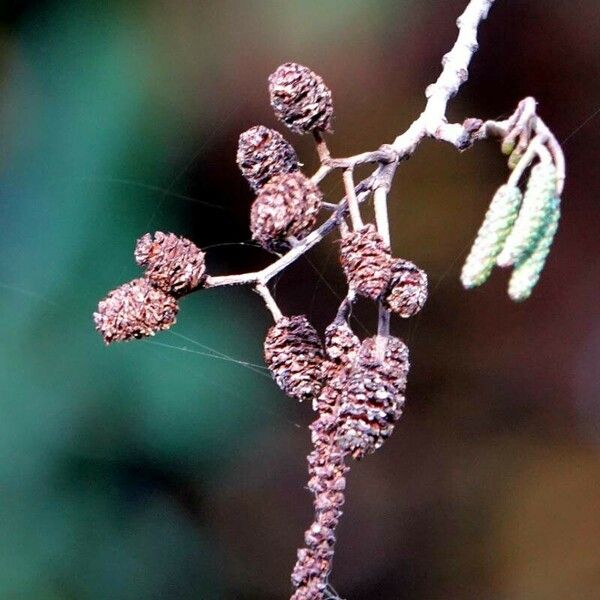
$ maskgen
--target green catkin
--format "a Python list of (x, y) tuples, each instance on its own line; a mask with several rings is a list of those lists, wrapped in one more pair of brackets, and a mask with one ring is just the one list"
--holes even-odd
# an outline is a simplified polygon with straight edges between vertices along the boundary
[(554, 197), (550, 203), (550, 209), (542, 235), (533, 251), (516, 265), (509, 282), (508, 291), (509, 296), (513, 301), (518, 302), (525, 300), (530, 296), (540, 276), (557, 230), (560, 216), (560, 198)]
[(461, 272), (461, 281), (464, 287), (468, 289), (483, 284), (488, 278), (496, 262), (497, 257), (501, 250), (512, 228), (518, 213), (522, 198), (521, 192), (517, 186), (502, 185), (496, 192), (491, 203)]
[(556, 169), (552, 163), (539, 163), (532, 168), (520, 212), (502, 250), (497, 258), (497, 265), (503, 267), (511, 266), (519, 262), (532, 252), (544, 231), (551, 206), (551, 201), (556, 192)]

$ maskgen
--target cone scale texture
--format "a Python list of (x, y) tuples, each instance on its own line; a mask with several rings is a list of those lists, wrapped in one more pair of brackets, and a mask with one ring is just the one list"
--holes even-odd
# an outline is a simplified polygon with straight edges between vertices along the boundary
[(151, 284), (147, 279), (140, 278), (124, 284), (109, 293), (107, 297), (99, 302), (97, 311), (93, 316), (97, 331), (101, 334), (107, 344), (117, 341), (124, 341), (151, 336), (159, 331), (170, 328), (175, 322), (178, 306), (176, 299)]
[(205, 254), (194, 244), (189, 240), (171, 233), (165, 233), (158, 231), (153, 234), (146, 234), (137, 241), (134, 255), (137, 263), (146, 269), (146, 277), (152, 284), (166, 292), (178, 296), (189, 292), (201, 285), (206, 277)]
[(265, 248), (279, 250), (289, 247), (288, 239), (293, 238), (300, 240), (307, 236), (316, 224), (317, 217), (322, 205), (322, 195), (318, 187), (299, 171), (292, 173), (286, 173), (274, 176), (269, 182), (262, 187), (251, 209), (251, 229), (253, 238)]
[(236, 161), (241, 171), (253, 190), (257, 191), (275, 175), (297, 171), (299, 167), (298, 158), (294, 149), (283, 137), (279, 132), (260, 125), (251, 128), (240, 135), (238, 145)]
[(427, 299), (428, 293), (428, 281), (426, 273), (410, 261), (402, 259), (396, 259), (393, 263), (391, 270), (392, 274), (388, 287), (383, 298), (383, 302), (384, 306), (395, 314), (403, 318), (408, 318), (418, 313), (423, 307)]
[(400, 339), (393, 337), (382, 338), (376, 336), (364, 340), (344, 385), (338, 417), (338, 426), (336, 432), (338, 444), (355, 458), (359, 459), (379, 448), (392, 433), (395, 423), (401, 415), (409, 366), (408, 357), (408, 348)]
[(359, 294), (376, 301), (386, 289), (392, 276), (392, 261), (389, 248), (385, 243), (373, 224), (368, 224), (360, 229), (349, 233), (342, 238), (340, 260), (348, 281), (349, 286)]
[(276, 117), (296, 133), (303, 134), (315, 131), (332, 132), (333, 105), (331, 92), (321, 77), (305, 66), (295, 63), (285, 63), (269, 76), (269, 88), (271, 104), (274, 110)]
[(277, 385), (288, 395), (300, 401), (307, 399), (311, 400), (318, 395), (321, 389), (322, 379), (323, 348), (317, 333), (304, 315), (288, 317), (283, 317), (269, 329), (264, 344), (265, 361)]
[(499, 254), (515, 222), (522, 199), (522, 194), (518, 187), (514, 186), (502, 185), (495, 194), (461, 272), (461, 282), (466, 289), (482, 285), (489, 277)]

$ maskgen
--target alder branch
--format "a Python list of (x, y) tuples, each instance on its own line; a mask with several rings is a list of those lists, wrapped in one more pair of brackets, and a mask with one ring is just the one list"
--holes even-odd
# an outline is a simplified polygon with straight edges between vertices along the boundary
[[(152, 335), (175, 324), (179, 298), (200, 289), (248, 284), (261, 296), (276, 323), (267, 332), (264, 348), (266, 364), (278, 385), (289, 396), (298, 400), (311, 399), (318, 417), (311, 426), (314, 450), (309, 455), (309, 488), (314, 496), (315, 519), (306, 534), (292, 574), (293, 600), (323, 600), (328, 594), (337, 528), (345, 499), (347, 458), (359, 459), (377, 450), (390, 435), (402, 412), (409, 363), (407, 345), (390, 334), (390, 314), (409, 319), (421, 310), (427, 297), (427, 275), (412, 262), (392, 256), (388, 210), (389, 193), (400, 162), (409, 159), (426, 137), (449, 143), (461, 152), (483, 139), (498, 138), (512, 173), (495, 195), (460, 276), (466, 289), (484, 283), (494, 266), (514, 266), (508, 293), (517, 302), (529, 296), (538, 279), (558, 225), (561, 195), (565, 177), (565, 160), (559, 143), (537, 113), (533, 97), (524, 98), (510, 117), (501, 121), (467, 118), (461, 123), (447, 123), (447, 104), (468, 78), (468, 67), (478, 47), (477, 31), (495, 0), (471, 0), (457, 21), (458, 35), (452, 49), (442, 58), (442, 70), (436, 81), (427, 87), (425, 108), (412, 124), (389, 144), (345, 158), (332, 157), (323, 134), (331, 132), (332, 95), (320, 76), (298, 63), (284, 63), (269, 78), (270, 101), (278, 119), (295, 132), (313, 134), (320, 167), (310, 178), (303, 174), (294, 148), (279, 132), (259, 125), (241, 134), (236, 161), (256, 195), (251, 211), (250, 227), (254, 238), (265, 249), (287, 250), (261, 271), (217, 276), (206, 274), (205, 254), (193, 242), (170, 233), (146, 234), (137, 241), (134, 256), (146, 274), (114, 290), (99, 304), (94, 323), (107, 344)], [(341, 233), (340, 260), (349, 287), (334, 322), (325, 330), (324, 343), (305, 315), (284, 316), (267, 286), (271, 280), (336, 229)], [(372, 300), (378, 309), (377, 335), (360, 341), (347, 321), (357, 295)], [(341, 172), (345, 195), (336, 203), (325, 202), (317, 184), (336, 171)], [(376, 224), (363, 221), (360, 204), (372, 197)], [(373, 164), (372, 174), (356, 184), (353, 171), (362, 164)], [(519, 188), (520, 178), (532, 167), (524, 195)], [(315, 228), (321, 209), (332, 212)]]
[[(459, 35), (452, 49), (443, 59), (443, 70), (436, 82), (428, 87), (426, 94), (428, 98), (425, 109), (404, 133), (396, 137), (392, 144), (385, 144), (376, 150), (362, 153), (346, 158), (331, 158), (323, 137), (320, 133), (315, 136), (318, 154), (322, 164), (311, 179), (317, 183), (334, 170), (342, 169), (346, 174), (359, 164), (375, 163), (380, 166), (372, 175), (354, 187), (358, 202), (364, 201), (370, 193), (382, 187), (389, 191), (398, 162), (410, 157), (424, 137), (429, 136), (451, 143), (461, 150), (470, 146), (473, 141), (484, 137), (480, 132), (482, 121), (475, 119), (469, 119), (462, 124), (448, 124), (445, 115), (447, 103), (457, 92), (468, 76), (467, 68), (473, 55), (477, 49), (477, 30), (481, 21), (486, 18), (488, 11), (494, 0), (471, 0), (466, 9), (457, 21)], [(327, 221), (275, 262), (261, 271), (236, 275), (207, 277), (205, 287), (216, 287), (229, 285), (264, 284), (318, 243), (333, 230), (348, 208), (348, 194), (346, 194)]]

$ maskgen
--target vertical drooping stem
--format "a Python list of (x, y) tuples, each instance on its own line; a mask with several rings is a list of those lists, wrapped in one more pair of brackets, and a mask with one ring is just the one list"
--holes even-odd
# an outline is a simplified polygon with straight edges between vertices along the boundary
[(361, 341), (352, 331), (347, 322), (352, 300), (352, 294), (342, 302), (335, 320), (325, 331), (325, 345), (326, 359), (323, 365), (323, 372), (326, 382), (314, 404), (319, 416), (311, 425), (312, 451), (308, 456), (309, 488), (314, 495), (314, 521), (305, 534), (305, 546), (298, 551), (298, 559), (292, 574), (292, 580), (295, 590), (291, 600), (321, 600), (327, 591), (334, 553), (335, 531), (341, 517), (345, 497), (346, 477), (349, 467), (345, 462), (347, 451), (341, 448), (338, 441), (339, 414), (344, 397), (344, 386)]
[(315, 600), (323, 598), (326, 590), (334, 556), (335, 530), (341, 517), (345, 496), (346, 474), (350, 469), (345, 463), (345, 454), (338, 446), (335, 435), (337, 406), (339, 394), (335, 382), (331, 382), (322, 392), (317, 403), (318, 417), (311, 425), (311, 435), (314, 449), (307, 457), (310, 477), (308, 487), (314, 495), (314, 521), (306, 531), (304, 539), (305, 546), (298, 550), (297, 561), (292, 573), (292, 583), (295, 589), (291, 600)]

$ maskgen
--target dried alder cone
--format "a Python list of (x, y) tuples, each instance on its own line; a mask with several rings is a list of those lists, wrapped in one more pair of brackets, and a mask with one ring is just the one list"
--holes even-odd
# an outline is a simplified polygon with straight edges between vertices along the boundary
[(555, 235), (557, 230), (560, 217), (560, 198), (556, 197), (551, 200), (550, 213), (547, 219), (542, 237), (538, 241), (532, 251), (516, 265), (509, 282), (508, 294), (511, 299), (517, 302), (523, 301), (530, 296), (540, 276), (543, 269)]
[(331, 124), (333, 113), (332, 95), (330, 90), (325, 84), (322, 78), (307, 67), (296, 63), (290, 62), (279, 66), (275, 72), (269, 76), (269, 84), (270, 100), (276, 116), (280, 120), (294, 132), (301, 134), (317, 131), (332, 132)]
[(161, 330), (167, 329), (175, 323), (178, 306), (176, 299), (163, 291), (155, 287), (146, 278), (139, 278), (125, 284), (110, 292), (107, 297), (99, 302), (97, 312), (93, 313), (97, 331), (102, 335), (106, 344), (116, 341), (123, 341), (150, 336)]
[(323, 386), (320, 394), (313, 404), (314, 409), (322, 413), (327, 412), (332, 414), (336, 412), (339, 398), (349, 371), (348, 367), (352, 364), (360, 346), (360, 340), (353, 332), (347, 322), (336, 320), (325, 329), (325, 359), (322, 364), (322, 372)]
[(389, 247), (385, 243), (373, 224), (368, 224), (360, 229), (349, 233), (342, 238), (340, 260), (348, 281), (349, 286), (361, 295), (376, 301), (386, 289), (391, 278), (392, 272), (392, 260)]
[(188, 293), (202, 284), (206, 276), (205, 255), (194, 243), (187, 239), (174, 234), (157, 231), (153, 236), (148, 233), (141, 237), (137, 242), (134, 254), (137, 264), (146, 269), (145, 276), (152, 284), (166, 292), (175, 295)]
[(325, 342), (325, 353), (328, 360), (327, 362), (333, 369), (340, 369), (352, 362), (360, 346), (360, 340), (352, 330), (345, 320), (340, 319), (335, 321), (327, 327), (324, 334)]
[(393, 263), (391, 270), (392, 275), (383, 299), (384, 306), (395, 314), (403, 318), (408, 318), (418, 313), (423, 307), (427, 299), (428, 293), (427, 287), (428, 283), (427, 274), (413, 263), (407, 260), (401, 259), (396, 259)]
[(252, 237), (264, 247), (270, 249), (284, 249), (289, 246), (288, 239), (293, 238), (300, 240), (307, 236), (315, 225), (317, 217), (322, 205), (322, 194), (317, 186), (308, 178), (299, 171), (292, 173), (286, 173), (274, 176), (261, 189), (251, 208), (251, 225)]
[(253, 190), (257, 191), (275, 175), (294, 172), (299, 169), (298, 158), (294, 149), (283, 137), (279, 132), (260, 125), (251, 128), (240, 135), (238, 144), (237, 157), (237, 163), (241, 171)]
[(401, 415), (401, 410), (405, 400), (404, 395), (409, 367), (407, 346), (399, 339), (394, 337), (385, 337), (374, 336), (363, 341), (343, 388), (341, 403), (338, 415), (337, 441), (341, 448), (351, 453), (353, 457), (358, 459), (377, 450), (391, 434), (395, 423)]
[(307, 399), (312, 399), (319, 394), (322, 382), (322, 372), (323, 348), (317, 332), (304, 315), (299, 315), (290, 317), (282, 317), (269, 329), (264, 344), (265, 361), (276, 383), (287, 395), (300, 401)]

